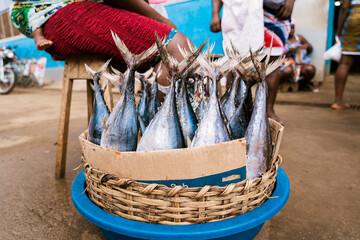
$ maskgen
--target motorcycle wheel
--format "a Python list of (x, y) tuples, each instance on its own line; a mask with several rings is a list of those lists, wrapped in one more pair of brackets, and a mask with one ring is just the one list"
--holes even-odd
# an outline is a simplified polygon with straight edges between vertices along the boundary
[(15, 86), (15, 75), (13, 70), (11, 69), (5, 69), (4, 76), (4, 78), (8, 81), (4, 81), (6, 82), (0, 80), (0, 94), (7, 94), (11, 92)]

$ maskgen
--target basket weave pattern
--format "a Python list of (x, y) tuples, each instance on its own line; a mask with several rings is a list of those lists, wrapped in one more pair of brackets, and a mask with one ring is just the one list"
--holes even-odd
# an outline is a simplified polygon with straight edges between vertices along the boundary
[(168, 187), (164, 185), (139, 182), (129, 179), (119, 178), (111, 174), (104, 173), (93, 167), (83, 157), (82, 160), (86, 181), (86, 191), (91, 201), (106, 211), (118, 216), (128, 219), (133, 220), (150, 223), (173, 225), (195, 224), (218, 221), (237, 216), (247, 212), (261, 205), (264, 201), (270, 197), (275, 185), (278, 166), (281, 162), (281, 157), (277, 156), (270, 169), (260, 177), (255, 179), (248, 179), (222, 187), (217, 186), (191, 187), (177, 185), (172, 187)]

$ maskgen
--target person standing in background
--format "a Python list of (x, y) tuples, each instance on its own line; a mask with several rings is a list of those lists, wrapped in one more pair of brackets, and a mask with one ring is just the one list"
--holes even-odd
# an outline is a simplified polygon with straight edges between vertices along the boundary
[(332, 109), (337, 110), (342, 110), (350, 107), (349, 103), (344, 102), (343, 97), (345, 86), (349, 71), (353, 64), (356, 56), (360, 56), (360, 0), (343, 0), (338, 19), (337, 36), (339, 36), (342, 46), (342, 52), (340, 62), (336, 70), (334, 87), (335, 89), (335, 100), (331, 107)]
[[(295, 0), (257, 0), (253, 1), (239, 0), (212, 0), (212, 19), (210, 25), (211, 31), (216, 32), (222, 31), (224, 49), (229, 48), (230, 39), (238, 49), (241, 54), (249, 51), (249, 47), (253, 50), (257, 49), (265, 44), (266, 49), (270, 47), (271, 39), (274, 39), (273, 48), (271, 61), (282, 55), (285, 43), (288, 37), (290, 30), (290, 20)], [(281, 119), (275, 114), (274, 107), (280, 79), (280, 75), (277, 69), (266, 77), (266, 81), (268, 86), (267, 111), (269, 117), (281, 123)], [(223, 19), (220, 18), (220, 11), (223, 4)]]

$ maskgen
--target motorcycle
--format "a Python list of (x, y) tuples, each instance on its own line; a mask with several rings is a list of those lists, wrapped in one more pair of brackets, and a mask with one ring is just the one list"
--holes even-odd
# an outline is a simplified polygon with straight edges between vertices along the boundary
[(11, 63), (15, 61), (17, 59), (12, 49), (4, 46), (4, 47), (0, 49), (0, 94), (6, 94), (10, 93), (13, 89), (15, 85), (15, 76), (13, 68)]

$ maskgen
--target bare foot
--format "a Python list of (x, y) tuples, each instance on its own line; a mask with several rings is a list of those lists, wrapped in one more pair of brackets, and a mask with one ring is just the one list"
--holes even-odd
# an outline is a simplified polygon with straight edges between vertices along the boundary
[(337, 110), (342, 110), (350, 108), (350, 104), (342, 102), (343, 103), (336, 103), (336, 102), (332, 104), (331, 107), (332, 109)]
[(44, 37), (41, 37), (37, 39), (36, 42), (36, 48), (39, 50), (44, 50), (51, 46), (53, 43), (53, 42), (49, 40)]
[(283, 121), (276, 115), (274, 111), (269, 111), (268, 109), (268, 117), (276, 121), (282, 125), (283, 125)]

